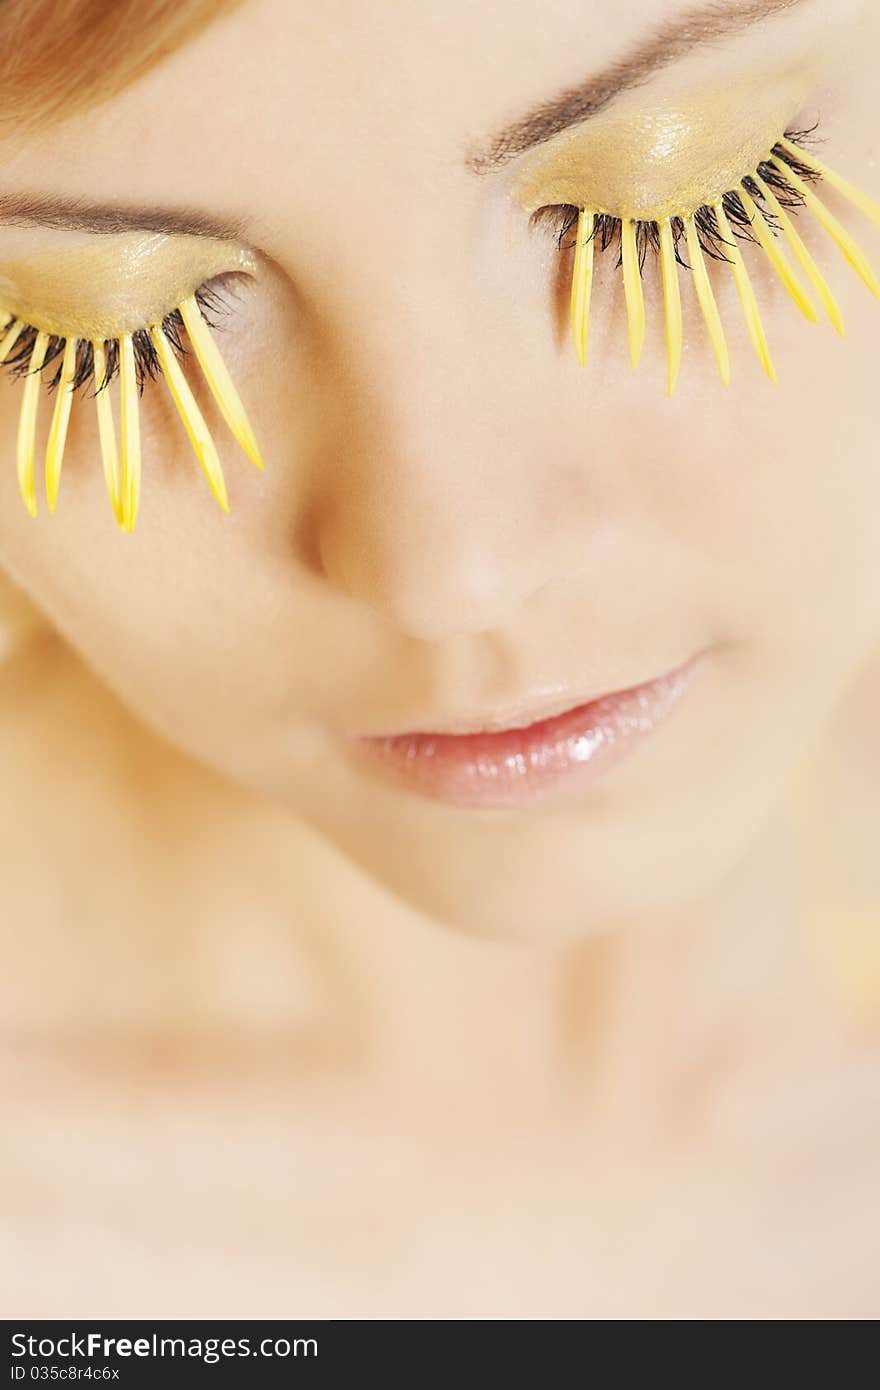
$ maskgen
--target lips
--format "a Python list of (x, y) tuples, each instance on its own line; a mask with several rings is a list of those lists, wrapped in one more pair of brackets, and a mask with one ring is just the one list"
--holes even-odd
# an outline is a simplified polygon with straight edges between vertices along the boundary
[(598, 698), (578, 702), (558, 696), (554, 699), (533, 702), (527, 707), (510, 708), (505, 714), (496, 713), (482, 717), (477, 716), (446, 721), (442, 726), (429, 731), (417, 730), (404, 730), (391, 735), (373, 735), (378, 738), (399, 738), (416, 736), (438, 738), (487, 734), (493, 735), (514, 730), (524, 730), (540, 723), (546, 723), (555, 717), (564, 715), (598, 702)]
[(419, 794), (465, 806), (511, 806), (578, 786), (633, 747), (668, 716), (689, 687), (698, 661), (695, 657), (661, 676), (536, 720), (492, 730), (408, 732), (382, 737), (362, 737), (354, 740), (355, 756)]

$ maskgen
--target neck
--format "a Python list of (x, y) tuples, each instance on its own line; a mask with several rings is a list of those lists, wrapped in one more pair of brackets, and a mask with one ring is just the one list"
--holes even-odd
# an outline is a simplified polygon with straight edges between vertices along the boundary
[[(853, 778), (864, 778), (876, 700), (860, 685), (810, 769), (757, 833), (741, 861), (707, 899), (665, 919), (636, 924), (572, 946), (514, 945), (473, 941), (438, 928), (380, 889), (330, 844), (285, 813), (233, 789), (149, 737), (60, 644), (51, 644), (21, 657), (16, 684), (25, 697), (3, 735), (3, 765), (24, 779), (39, 824), (18, 815), (20, 841), (11, 846), (7, 894), (19, 872), (17, 929), (3, 939), (7, 965), (0, 1006), (9, 1028), (26, 1032), (53, 1019), (59, 1035), (101, 1039), (108, 1032), (180, 1039), (178, 1055), (207, 1046), (239, 1058), (257, 1050), (262, 1061), (368, 1091), (374, 1085), (437, 1109), (442, 1099), (485, 1120), (486, 1095), (492, 1095), (497, 1123), (514, 1122), (526, 1098), (556, 1116), (586, 1112), (641, 1122), (669, 1099), (783, 1036), (788, 1047), (806, 1020), (850, 1001), (830, 956), (840, 953), (840, 934), (806, 930), (841, 898), (839, 846), (847, 849), (845, 887), (859, 882), (876, 913), (880, 898), (868, 803), (855, 793)], [(105, 861), (84, 867), (67, 806), (57, 804), (59, 768), (91, 796), (100, 767), (117, 771), (128, 792), (80, 807), (114, 846), (114, 874)], [(822, 913), (804, 914), (814, 897), (811, 878), (823, 866)], [(66, 876), (74, 886), (63, 914), (57, 909)], [(47, 898), (37, 890), (57, 872), (60, 884)], [(201, 832), (191, 845), (182, 831), (194, 824)], [(86, 881), (86, 907), (73, 899)]]

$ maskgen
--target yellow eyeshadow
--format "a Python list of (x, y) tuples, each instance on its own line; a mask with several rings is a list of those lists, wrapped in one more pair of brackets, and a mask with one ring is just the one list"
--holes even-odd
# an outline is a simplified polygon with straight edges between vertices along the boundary
[[(202, 238), (115, 238), (113, 246), (90, 246), (61, 256), (35, 257), (5, 267), (7, 301), (0, 310), (0, 359), (25, 368), (18, 422), (17, 463), (19, 493), (30, 515), (36, 517), (35, 464), (40, 392), (44, 370), (56, 379), (44, 464), (48, 510), (55, 511), (77, 379), (93, 384), (83, 392), (95, 397), (97, 436), (110, 505), (120, 531), (134, 531), (142, 490), (142, 436), (140, 432), (140, 376), (159, 367), (157, 382), (163, 381), (216, 500), (229, 513), (229, 500), (217, 448), (178, 358), (167, 319), (175, 310), (178, 333), (189, 337), (188, 351), (236, 440), (257, 467), (264, 468), (254, 430), (200, 304), (201, 277), (231, 270), (254, 271), (253, 254), (221, 242), (205, 246)], [(120, 378), (118, 434), (106, 378), (111, 355)], [(96, 281), (109, 264), (138, 269), (138, 279)], [(175, 246), (179, 239), (200, 245)], [(58, 317), (42, 309), (50, 303)], [(72, 282), (65, 285), (64, 273), (70, 271)]]
[(813, 324), (821, 320), (816, 300), (839, 333), (844, 333), (840, 309), (821, 271), (793, 225), (792, 212), (812, 215), (875, 297), (880, 298), (880, 280), (860, 245), (807, 180), (824, 180), (863, 214), (880, 224), (880, 204), (787, 136), (777, 137), (748, 171), (741, 172), (731, 188), (699, 208), (683, 208), (653, 220), (606, 213), (589, 205), (579, 208), (571, 289), (571, 328), (579, 363), (585, 365), (593, 259), (588, 250), (599, 232), (604, 249), (619, 231), (619, 263), (627, 317), (630, 364), (635, 367), (640, 358), (647, 328), (640, 262), (651, 246), (660, 259), (669, 395), (675, 390), (682, 358), (683, 322), (678, 263), (680, 245), (687, 250), (686, 268), (692, 275), (696, 295), (724, 386), (730, 384), (730, 356), (704, 249), (705, 243), (720, 275), (730, 274), (735, 285), (746, 327), (756, 354), (770, 381), (778, 380), (756, 293), (742, 249), (748, 245), (763, 253), (798, 311)]
[(585, 365), (594, 256), (589, 249), (591, 240), (615, 240), (626, 312), (629, 360), (634, 367), (641, 358), (647, 328), (641, 270), (649, 231), (651, 252), (660, 260), (669, 395), (675, 391), (681, 365), (684, 331), (679, 279), (679, 248), (687, 250), (687, 267), (723, 383), (730, 382), (730, 357), (713, 284), (718, 275), (731, 275), (754, 351), (771, 382), (778, 378), (748, 263), (748, 240), (761, 250), (798, 310), (812, 323), (819, 322), (821, 309), (841, 335), (844, 321), (832, 290), (795, 227), (793, 217), (806, 212), (819, 223), (869, 289), (880, 299), (880, 278), (856, 240), (812, 186), (821, 180), (873, 221), (880, 223), (880, 203), (784, 132), (816, 86), (822, 59), (814, 54), (797, 62), (787, 61), (762, 72), (653, 99), (648, 107), (638, 91), (576, 127), (548, 140), (517, 162), (509, 185), (510, 197), (529, 213), (554, 206), (578, 209), (571, 294), (571, 328), (579, 363)]
[(510, 186), (511, 197), (530, 213), (543, 206), (584, 204), (599, 212), (625, 218), (659, 221), (710, 204), (738, 185), (744, 174), (760, 162), (811, 91), (816, 79), (816, 68), (813, 63), (732, 81), (722, 89), (695, 89), (673, 99), (654, 102), (648, 110), (609, 111), (595, 116), (584, 126), (566, 132), (533, 151), (521, 162)]
[(200, 285), (224, 273), (236, 272), (257, 275), (255, 254), (238, 244), (220, 239), (133, 232), (19, 259), (0, 262), (0, 305), (10, 314), (60, 337), (74, 336), (89, 340), (114, 338), (135, 331), (162, 318), (185, 297), (192, 294)]

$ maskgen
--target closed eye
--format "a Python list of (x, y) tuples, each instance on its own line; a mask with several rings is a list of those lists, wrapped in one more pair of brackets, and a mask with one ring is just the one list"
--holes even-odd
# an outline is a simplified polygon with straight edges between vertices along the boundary
[(725, 335), (704, 257), (730, 265), (752, 344), (770, 380), (777, 380), (766, 334), (739, 242), (748, 242), (764, 252), (798, 308), (811, 322), (820, 319), (817, 303), (841, 336), (844, 332), (843, 317), (827, 281), (796, 230), (793, 218), (806, 212), (816, 218), (872, 293), (880, 299), (880, 281), (863, 251), (810, 185), (825, 181), (875, 222), (880, 223), (880, 206), (804, 147), (812, 131), (786, 131), (751, 172), (745, 172), (739, 185), (705, 205), (655, 220), (625, 217), (588, 205), (557, 205), (536, 210), (532, 220), (552, 220), (560, 249), (575, 249), (570, 302), (571, 331), (580, 365), (587, 365), (594, 252), (616, 248), (627, 312), (630, 363), (634, 368), (640, 360), (645, 334), (645, 310), (641, 279), (646, 257), (653, 254), (661, 261), (668, 370), (667, 392), (674, 393), (680, 367), (683, 331), (677, 268), (690, 270), (723, 384), (730, 384), (730, 361)]
[[(46, 495), (50, 511), (55, 510), (71, 410), (77, 393), (93, 395), (95, 402), (104, 475), (113, 513), (121, 530), (133, 531), (139, 506), (142, 473), (139, 403), (147, 382), (164, 381), (214, 495), (225, 512), (229, 510), (228, 495), (216, 445), (182, 370), (181, 361), (191, 350), (226, 423), (248, 457), (260, 469), (264, 466), (252, 427), (212, 333), (229, 307), (217, 285), (206, 283), (184, 298), (164, 318), (108, 339), (58, 335), (6, 312), (0, 319), (0, 364), (23, 383), (17, 442), (17, 471), (20, 495), (30, 515), (36, 516), (35, 468), (36, 432), (40, 387), (45, 382), (55, 399), (45, 456)], [(108, 385), (118, 375), (120, 383), (120, 435), (118, 445)]]

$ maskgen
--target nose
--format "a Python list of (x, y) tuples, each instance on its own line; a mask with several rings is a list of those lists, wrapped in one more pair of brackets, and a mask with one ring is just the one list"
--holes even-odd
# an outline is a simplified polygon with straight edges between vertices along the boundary
[(317, 495), (313, 500), (313, 539), (324, 578), (341, 592), (375, 609), (405, 635), (435, 642), (508, 624), (533, 596), (573, 567), (584, 509), (581, 495), (584, 473), (566, 466), (548, 424), (553, 408), (529, 390), (528, 372), (511, 370), (511, 353), (448, 317), (441, 328), (434, 305), (433, 329), (429, 345), (401, 331), (402, 315), (389, 315), (396, 331), (373, 333), (368, 358), (336, 376), (347, 383), (335, 408), (342, 425), (315, 472)]

